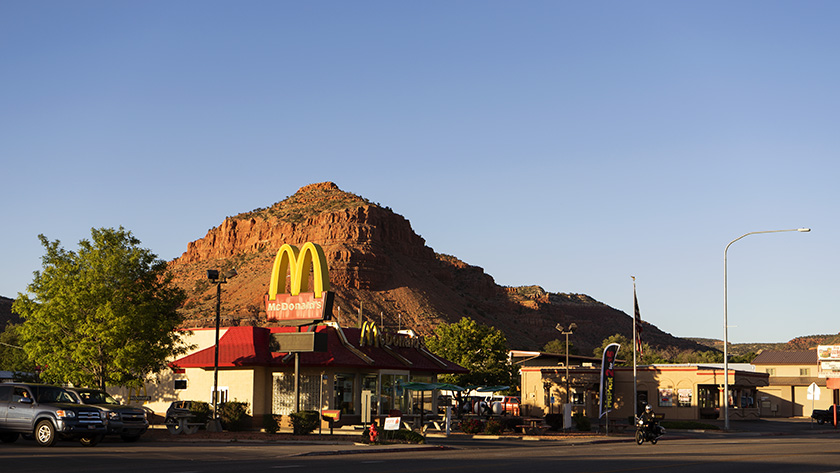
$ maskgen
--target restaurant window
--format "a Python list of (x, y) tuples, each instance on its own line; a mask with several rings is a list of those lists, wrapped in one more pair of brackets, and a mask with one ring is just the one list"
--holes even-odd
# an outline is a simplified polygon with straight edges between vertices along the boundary
[[(273, 377), (272, 394), (272, 413), (276, 415), (288, 415), (295, 411), (294, 373), (274, 373)], [(312, 410), (316, 411), (320, 410), (319, 404), (321, 397), (321, 374), (309, 375), (301, 375), (300, 377), (300, 410)]]
[(775, 376), (776, 374), (776, 369), (774, 368), (766, 368), (765, 371), (771, 376)]
[(185, 379), (175, 379), (174, 382), (174, 389), (177, 390), (182, 390), (187, 389), (187, 380)]
[(671, 388), (659, 388), (658, 407), (673, 407), (675, 403), (674, 402), (675, 395), (674, 394), (674, 390)]
[(334, 398), (333, 407), (340, 410), (342, 414), (354, 414), (354, 389), (355, 374), (335, 374), (334, 391)]
[(571, 399), (570, 397), (571, 404), (578, 405), (583, 405), (584, 403), (584, 391), (573, 390), (571, 393)]
[(800, 376), (810, 376), (810, 369), (808, 368), (800, 368)]
[(679, 407), (691, 407), (692, 397), (692, 389), (688, 388), (683, 389), (679, 389), (677, 392), (678, 404)]
[(380, 395), (380, 405), (382, 414), (387, 414), (393, 410), (398, 410), (405, 413), (409, 412), (408, 405), (409, 407), (408, 391), (400, 387), (399, 385), (407, 382), (408, 376), (404, 375), (388, 375), (382, 374), (382, 383)]

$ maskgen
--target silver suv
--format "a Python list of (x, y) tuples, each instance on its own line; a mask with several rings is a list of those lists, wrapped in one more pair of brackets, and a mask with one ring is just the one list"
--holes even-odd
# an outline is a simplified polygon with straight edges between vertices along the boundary
[(7, 443), (15, 442), (19, 436), (33, 437), (40, 446), (51, 446), (59, 439), (76, 439), (86, 446), (94, 446), (103, 438), (107, 430), (105, 412), (97, 407), (81, 405), (75, 402), (73, 396), (63, 388), (39, 384), (21, 383), (0, 384), (0, 441)]

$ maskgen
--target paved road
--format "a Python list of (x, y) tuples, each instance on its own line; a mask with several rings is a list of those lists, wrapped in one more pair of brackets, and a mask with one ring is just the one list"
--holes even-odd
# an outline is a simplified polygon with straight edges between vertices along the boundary
[(239, 442), (179, 442), (141, 441), (132, 445), (109, 440), (93, 448), (85, 448), (75, 442), (63, 442), (52, 448), (37, 447), (34, 442), (20, 440), (13, 444), (0, 444), (0, 468), (3, 472), (18, 473), (54, 471), (65, 472), (103, 472), (208, 473), (245, 471), (250, 472), (297, 470), (308, 473), (359, 471), (368, 473), (460, 472), (495, 473), (559, 471), (597, 473), (636, 472), (725, 473), (729, 472), (840, 473), (840, 432), (825, 427), (811, 428), (808, 423), (795, 422), (782, 424), (759, 423), (748, 430), (742, 428), (735, 432), (672, 432), (656, 445), (635, 445), (629, 437), (618, 437), (545, 441), (530, 441), (518, 439), (498, 439), (431, 438), (428, 446), (404, 446), (372, 447), (341, 443), (274, 444)]

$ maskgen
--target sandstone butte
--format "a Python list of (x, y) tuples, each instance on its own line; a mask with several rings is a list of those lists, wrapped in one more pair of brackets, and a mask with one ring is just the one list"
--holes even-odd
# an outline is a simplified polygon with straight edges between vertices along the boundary
[[(215, 323), (215, 287), (206, 280), (206, 269), (237, 269), (238, 275), (223, 286), (222, 325), (271, 325), (265, 318), (264, 297), (268, 290), (271, 267), (277, 250), (285, 243), (299, 246), (309, 241), (322, 245), (328, 261), (332, 289), (335, 294), (334, 315), (342, 326), (355, 326), (360, 318), (383, 323), (388, 329), (409, 328), (422, 335), (431, 335), (438, 324), (456, 322), (465, 316), (505, 332), (511, 349), (537, 350), (549, 341), (560, 337), (554, 328), (556, 324), (578, 323), (573, 344), (581, 355), (590, 355), (603, 339), (616, 333), (632, 336), (631, 317), (585, 295), (548, 293), (538, 286), (501, 287), (479, 267), (470, 265), (454, 257), (435, 253), (412, 228), (408, 220), (389, 209), (342, 190), (332, 181), (304, 186), (293, 195), (271, 206), (226, 218), (222, 224), (208, 231), (205, 237), (190, 243), (183, 255), (169, 263), (175, 282), (189, 294), (183, 311), (187, 328), (210, 327)], [(675, 337), (645, 323), (644, 341), (655, 347), (694, 351), (701, 346), (692, 341)]]

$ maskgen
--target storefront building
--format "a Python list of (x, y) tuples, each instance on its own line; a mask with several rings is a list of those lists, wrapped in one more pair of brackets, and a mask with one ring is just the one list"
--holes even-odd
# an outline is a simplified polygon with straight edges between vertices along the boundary
[[(658, 414), (664, 414), (667, 419), (695, 420), (720, 418), (724, 399), (724, 371), (722, 365), (705, 365), (683, 364), (679, 365), (646, 365), (636, 367), (635, 387), (639, 413), (649, 403)], [(601, 369), (593, 363), (569, 366), (567, 379), (567, 368), (555, 364), (548, 366), (524, 366), (520, 369), (522, 384), (522, 409), (530, 415), (537, 416), (561, 412), (566, 401), (572, 404), (572, 412), (580, 412), (592, 419), (598, 418)], [(728, 374), (730, 392), (728, 397), (730, 420), (759, 418), (758, 389), (768, 385), (768, 374), (754, 371), (751, 365), (731, 364)], [(634, 415), (634, 374), (632, 365), (614, 368), (615, 402), (609, 415), (610, 419), (626, 419)]]
[[(762, 417), (809, 417), (814, 409), (827, 409), (831, 404), (840, 401), (837, 389), (840, 385), (840, 378), (832, 370), (834, 362), (831, 358), (831, 349), (822, 359), (818, 358), (818, 350), (792, 350), (788, 351), (764, 350), (752, 362), (758, 371), (767, 373), (769, 377), (769, 385), (759, 389), (759, 405)], [(808, 395), (810, 385), (815, 385), (819, 393), (819, 400)]]
[[(326, 351), (300, 353), (299, 410), (340, 410), (342, 424), (360, 423), (363, 393), (369, 392), (372, 415), (386, 415), (395, 410), (408, 413), (419, 408), (420, 392), (401, 389), (401, 385), (411, 381), (434, 382), (441, 373), (466, 373), (466, 369), (433, 354), (425, 346), (421, 338), (408, 331), (398, 333), (376, 332), (382, 340), (378, 343), (365, 343), (362, 329), (340, 327), (332, 321), (307, 328), (312, 332), (326, 335)], [(295, 386), (294, 354), (272, 351), (272, 335), (297, 332), (297, 327), (229, 327), (222, 330), (219, 342), (218, 381), (219, 402), (235, 401), (248, 403), (256, 425), (264, 414), (287, 415), (295, 411)], [(200, 344), (196, 351), (172, 362), (171, 371), (146, 384), (144, 405), (162, 414), (171, 402), (177, 400), (194, 400), (212, 403), (214, 381), (215, 349), (211, 329), (194, 331), (191, 343)], [(426, 410), (433, 410), (435, 400), (427, 394), (423, 398)]]

